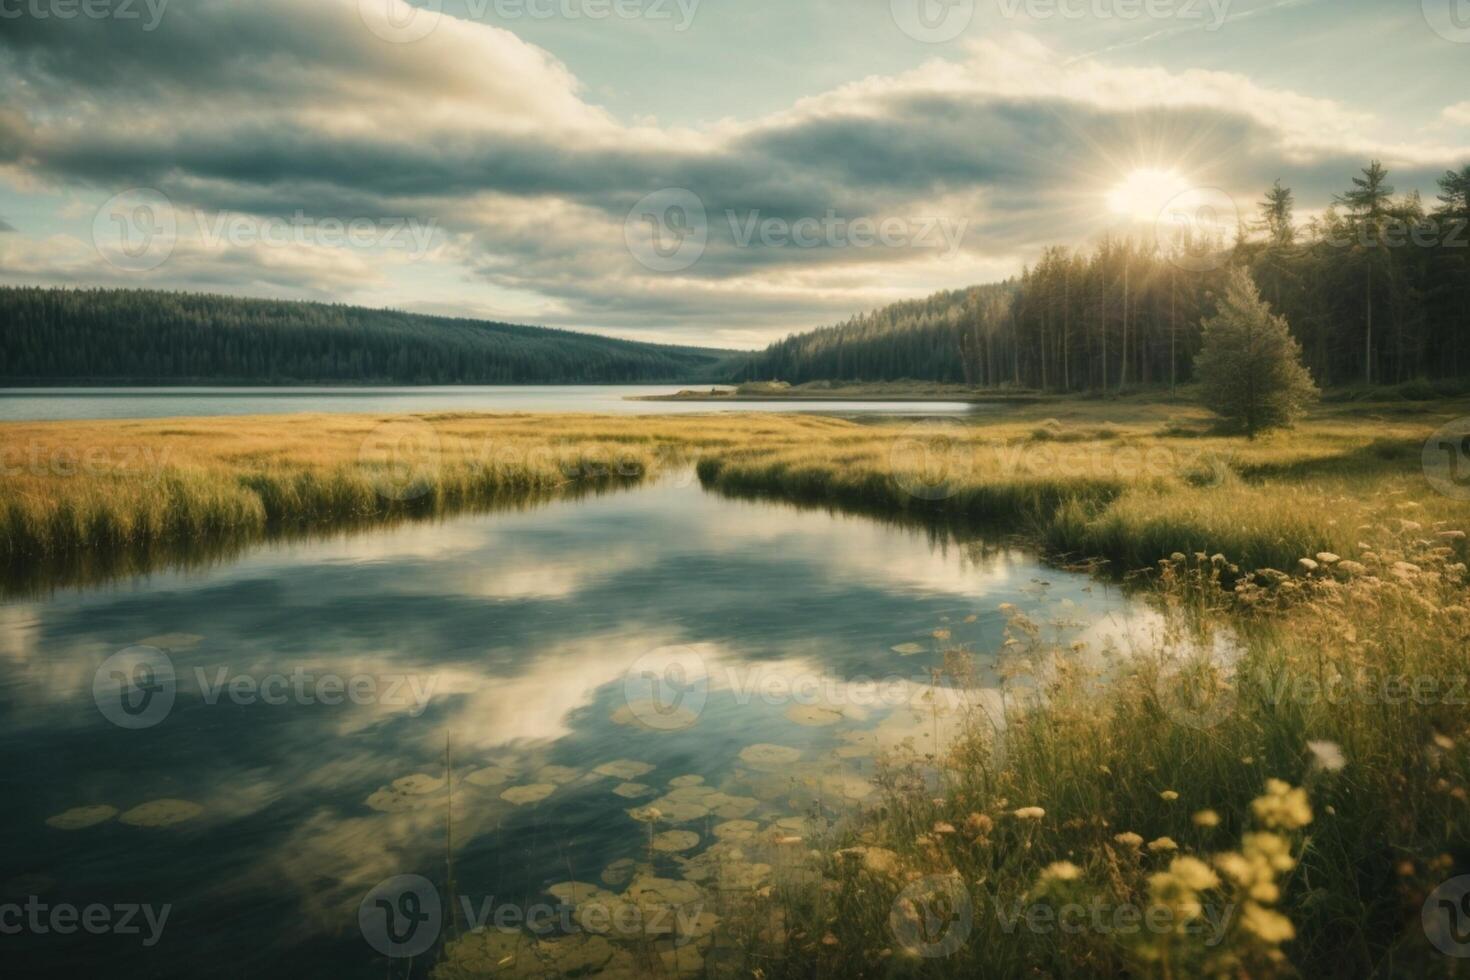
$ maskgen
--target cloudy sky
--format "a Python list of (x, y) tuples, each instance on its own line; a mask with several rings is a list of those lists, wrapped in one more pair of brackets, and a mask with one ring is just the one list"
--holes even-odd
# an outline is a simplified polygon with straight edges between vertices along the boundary
[(1245, 212), (1276, 177), (1294, 188), (1303, 213), (1321, 210), (1371, 156), (1384, 160), (1398, 189), (1434, 193), (1434, 177), (1470, 158), (1470, 13), (1463, 0), (416, 0), (67, 0), (0, 0), (0, 282), (148, 286), (345, 302), (576, 328), (640, 338), (747, 348), (887, 302), (1012, 275), (1050, 243), (1083, 245), (1111, 229), (1149, 235), (1165, 215)]

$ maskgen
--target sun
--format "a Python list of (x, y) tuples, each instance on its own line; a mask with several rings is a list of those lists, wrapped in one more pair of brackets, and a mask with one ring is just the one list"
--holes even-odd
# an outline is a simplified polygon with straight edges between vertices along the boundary
[(1188, 181), (1177, 171), (1171, 169), (1151, 168), (1140, 168), (1129, 173), (1124, 180), (1108, 192), (1106, 199), (1108, 210), (1114, 214), (1139, 222), (1155, 222), (1172, 199), (1190, 189)]

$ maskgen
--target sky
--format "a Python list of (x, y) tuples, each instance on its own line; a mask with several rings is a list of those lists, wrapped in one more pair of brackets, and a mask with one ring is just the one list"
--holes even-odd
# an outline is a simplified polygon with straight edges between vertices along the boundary
[(664, 342), (751, 348), (894, 301), (1015, 276), (1049, 244), (1085, 247), (1105, 234), (1159, 235), (1178, 225), (1251, 219), (1263, 191), (1277, 178), (1293, 189), (1302, 218), (1321, 212), (1371, 158), (1383, 160), (1399, 193), (1417, 189), (1432, 203), (1437, 176), (1470, 160), (1470, 0), (414, 0), (0, 0), (0, 283), (163, 288), (348, 303), (561, 327)]

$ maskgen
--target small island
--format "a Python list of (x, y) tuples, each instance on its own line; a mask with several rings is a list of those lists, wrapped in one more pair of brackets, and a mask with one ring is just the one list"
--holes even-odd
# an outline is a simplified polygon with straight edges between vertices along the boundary
[(1043, 398), (1040, 392), (1024, 389), (980, 388), (959, 384), (907, 380), (886, 382), (813, 381), (795, 385), (780, 381), (762, 381), (695, 389), (683, 389), (669, 394), (628, 396), (629, 400), (650, 401), (720, 401), (729, 402), (787, 400), (832, 401), (1015, 403), (1035, 402)]

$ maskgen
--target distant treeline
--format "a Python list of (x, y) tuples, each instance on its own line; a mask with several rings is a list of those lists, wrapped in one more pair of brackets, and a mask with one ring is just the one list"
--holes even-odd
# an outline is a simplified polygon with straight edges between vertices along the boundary
[(908, 378), (982, 385), (1015, 385), (1065, 391), (1098, 390), (1189, 380), (1203, 319), (1211, 315), (1228, 264), (1247, 265), (1268, 302), (1287, 318), (1318, 384), (1401, 383), (1412, 378), (1464, 377), (1470, 369), (1470, 165), (1441, 177), (1437, 206), (1429, 210), (1416, 192), (1395, 199), (1384, 168), (1374, 161), (1321, 218), (1299, 226), (1290, 189), (1275, 185), (1232, 243), (1181, 234), (1161, 244), (1109, 237), (1089, 253), (1051, 247), (1018, 279), (895, 304), (838, 325), (786, 338), (745, 362), (740, 379), (893, 381)]
[(141, 290), (85, 290), (0, 287), (0, 381), (244, 382), (366, 382), (416, 384), (585, 383), (703, 381), (728, 377), (732, 352), (628, 341), (552, 329), (334, 305)]

